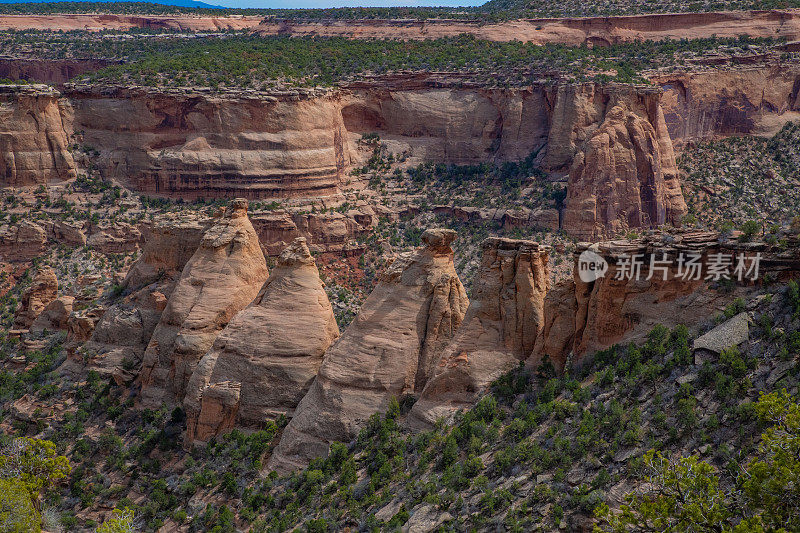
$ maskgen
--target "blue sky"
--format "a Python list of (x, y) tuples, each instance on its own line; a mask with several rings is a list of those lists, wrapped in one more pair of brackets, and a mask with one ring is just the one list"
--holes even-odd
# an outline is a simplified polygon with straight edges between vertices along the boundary
[(461, 6), (474, 6), (483, 4), (487, 0), (204, 0), (206, 3), (228, 7), (247, 8), (310, 8), (333, 7), (357, 7), (361, 6), (380, 7), (413, 6), (446, 6), (450, 7)]

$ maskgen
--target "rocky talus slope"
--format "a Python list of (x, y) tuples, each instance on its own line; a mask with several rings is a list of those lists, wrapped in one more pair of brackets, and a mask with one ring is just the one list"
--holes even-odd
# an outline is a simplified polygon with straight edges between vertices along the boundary
[(236, 313), (245, 307), (254, 299), (267, 277), (267, 267), (255, 232), (247, 215), (247, 201), (239, 199), (232, 202), (204, 233), (199, 246), (185, 266), (180, 278), (171, 294), (144, 355), (141, 376), (142, 404), (157, 407), (163, 402), (176, 405), (182, 401), (191, 375), (200, 359), (211, 347), (214, 340)]
[(216, 339), (212, 348), (200, 361), (189, 382), (184, 403), (187, 419), (186, 445), (201, 443), (233, 427), (260, 429), (267, 421), (277, 419), (279, 415), (291, 416), (313, 381), (326, 351), (339, 335), (339, 330), (316, 265), (304, 238), (300, 237), (282, 252), (275, 267), (252, 304), (237, 314)]
[(330, 442), (351, 440), (371, 415), (386, 409), (391, 399), (422, 390), (435, 371), (440, 352), (452, 338), (461, 323), (468, 306), (467, 296), (453, 266), (453, 253), (450, 245), (457, 235), (451, 230), (426, 230), (422, 238), (425, 246), (419, 250), (400, 255), (381, 276), (377, 286), (364, 304), (358, 316), (341, 337), (328, 351), (310, 389), (298, 406), (270, 460), (269, 468), (283, 470), (295, 468), (316, 457), (326, 455)]
[(445, 348), (432, 378), (428, 381), (408, 416), (407, 424), (415, 429), (430, 428), (440, 418), (448, 418), (459, 409), (472, 405), (479, 395), (498, 377), (529, 357), (544, 326), (544, 300), (550, 284), (548, 259), (549, 249), (535, 242), (490, 237), (483, 244), (483, 255), (474, 294), (462, 324), (449, 345)]

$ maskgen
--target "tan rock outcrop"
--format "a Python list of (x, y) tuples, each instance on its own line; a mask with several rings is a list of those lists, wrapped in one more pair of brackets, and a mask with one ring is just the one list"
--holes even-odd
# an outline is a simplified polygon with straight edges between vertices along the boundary
[[(97, 166), (105, 178), (118, 180), (130, 188), (152, 194), (190, 199), (199, 198), (241, 197), (252, 198), (315, 196), (335, 194), (350, 158), (344, 140), (347, 136), (334, 97), (312, 91), (306, 96), (297, 91), (293, 95), (271, 96), (245, 92), (218, 96), (192, 91), (150, 91), (140, 88), (122, 88), (112, 89), (83, 86), (68, 93), (75, 112), (75, 128), (83, 131), (84, 139), (100, 151)], [(125, 129), (118, 128), (121, 121), (129, 125)]]
[(84, 246), (87, 242), (87, 238), (82, 224), (77, 222), (57, 221), (48, 227), (48, 235), (59, 244), (75, 246)]
[(15, 329), (28, 329), (35, 320), (53, 300), (57, 299), (58, 287), (58, 281), (55, 272), (49, 267), (43, 267), (36, 274), (33, 279), (30, 287), (22, 294), (19, 306), (15, 314), (13, 325)]
[(259, 245), (258, 238), (247, 216), (247, 200), (236, 198), (204, 234), (199, 247), (184, 268), (144, 354), (141, 378), (143, 405), (156, 406), (164, 402), (171, 404), (182, 402), (189, 379), (201, 357), (210, 349), (214, 340), (235, 314), (248, 305), (258, 293), (268, 274), (264, 257)]
[(74, 159), (68, 149), (70, 132), (68, 112), (58, 92), (47, 86), (36, 85), (31, 87), (23, 86), (0, 86), (0, 186), (25, 186), (70, 179), (76, 176)]
[(354, 239), (367, 233), (377, 219), (370, 207), (365, 205), (346, 213), (323, 213), (291, 212), (283, 210), (272, 212), (263, 212), (250, 217), (266, 255), (276, 256), (297, 237), (306, 237), (309, 248), (316, 252), (340, 252), (345, 250)]
[(68, 326), (68, 320), (73, 309), (74, 297), (65, 295), (56, 298), (50, 302), (33, 322), (30, 327), (30, 332), (38, 332), (47, 331), (52, 332), (60, 330), (67, 330)]
[(16, 224), (0, 226), (0, 261), (10, 262), (27, 261), (42, 255), (46, 248), (47, 244), (47, 234), (45, 229), (35, 222), (28, 220), (23, 220)]
[(679, 226), (682, 217), (687, 211), (680, 187), (676, 162), (659, 102), (660, 94), (619, 89), (610, 93), (602, 122), (577, 153), (570, 169), (563, 223), (563, 227), (569, 234), (582, 239), (593, 239), (618, 234), (630, 228), (653, 227), (668, 224)]
[(544, 326), (544, 299), (549, 287), (548, 248), (535, 242), (490, 237), (483, 243), (483, 255), (473, 296), (463, 322), (452, 341), (444, 351), (433, 378), (429, 380), (407, 418), (407, 424), (414, 429), (430, 427), (441, 417), (447, 418), (461, 408), (471, 405), (493, 380), (529, 357)]
[(314, 380), (326, 350), (339, 335), (339, 329), (314, 260), (303, 237), (299, 237), (282, 252), (274, 269), (251, 305), (237, 314), (216, 339), (212, 348), (200, 361), (189, 382), (184, 403), (187, 419), (186, 445), (202, 442), (232, 427), (257, 428), (281, 415), (290, 417)]
[(800, 95), (797, 88), (800, 83), (800, 66), (791, 62), (767, 63), (754, 65), (704, 69), (695, 72), (691, 71), (653, 74), (649, 79), (663, 89), (662, 107), (669, 134), (677, 149), (688, 143), (736, 135), (749, 135), (772, 136), (788, 121), (797, 121), (800, 117)]
[(121, 285), (127, 293), (123, 300), (111, 306), (94, 326), (90, 339), (83, 346), (81, 364), (86, 360), (86, 367), (103, 375), (112, 377), (119, 384), (127, 383), (138, 377), (145, 351), (173, 290), (186, 264), (198, 249), (204, 233), (212, 221), (204, 218), (192, 219), (180, 218), (163, 218), (152, 227), (138, 259), (131, 267)]
[(432, 375), (442, 350), (454, 335), (464, 316), (469, 301), (453, 266), (453, 252), (450, 246), (456, 235), (452, 230), (426, 230), (423, 236), (424, 247), (416, 251), (401, 254), (381, 275), (377, 286), (364, 303), (358, 316), (341, 337), (328, 351), (309, 391), (299, 404), (270, 461), (270, 468), (284, 470), (307, 464), (310, 459), (326, 454), (330, 443), (334, 441), (350, 441), (369, 416), (386, 408), (391, 398), (422, 390)]
[(106, 254), (119, 254), (133, 252), (139, 249), (142, 239), (142, 233), (137, 227), (131, 224), (123, 222), (117, 222), (108, 226), (90, 227), (90, 234), (87, 240), (87, 245), (92, 248)]

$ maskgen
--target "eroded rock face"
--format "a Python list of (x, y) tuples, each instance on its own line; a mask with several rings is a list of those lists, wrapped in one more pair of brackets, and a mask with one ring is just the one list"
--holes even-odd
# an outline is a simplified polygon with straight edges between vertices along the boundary
[(544, 326), (544, 299), (549, 287), (548, 248), (535, 242), (490, 237), (484, 242), (482, 262), (475, 288), (475, 296), (470, 304), (462, 324), (452, 341), (444, 351), (432, 379), (428, 381), (408, 417), (407, 424), (416, 429), (432, 426), (438, 418), (452, 416), (458, 409), (471, 405), (477, 397), (491, 382), (529, 356)]
[[(686, 231), (672, 235), (656, 233), (631, 241), (609, 241), (590, 245), (586, 243), (579, 244), (575, 259), (574, 281), (559, 284), (545, 300), (545, 327), (528, 362), (532, 366), (536, 366), (547, 356), (559, 370), (563, 368), (570, 354), (577, 365), (585, 355), (607, 348), (616, 343), (643, 340), (657, 323), (671, 328), (679, 324), (702, 324), (753, 284), (746, 277), (731, 291), (710, 288), (711, 280), (706, 280), (707, 266), (714, 263), (716, 253), (737, 256), (741, 253), (750, 258), (761, 252), (759, 280), (766, 272), (778, 279), (800, 270), (800, 257), (795, 243), (785, 250), (759, 243), (721, 242), (718, 232)], [(590, 248), (608, 262), (608, 270), (604, 276), (593, 281), (582, 281), (578, 269), (579, 254)], [(687, 267), (681, 267), (678, 258), (682, 252), (688, 261), (689, 254), (698, 254), (697, 264), (705, 265), (698, 280)], [(631, 276), (629, 267), (623, 267), (622, 260), (640, 254), (641, 276)], [(667, 263), (657, 263), (649, 280), (651, 258)], [(729, 269), (731, 274), (736, 266), (735, 260)]]
[(378, 285), (365, 302), (358, 316), (339, 340), (330, 348), (310, 389), (298, 406), (270, 461), (271, 468), (284, 470), (304, 465), (312, 458), (326, 454), (330, 442), (351, 440), (369, 416), (386, 408), (391, 398), (421, 390), (432, 376), (441, 351), (452, 338), (461, 323), (468, 305), (466, 293), (455, 271), (450, 243), (455, 239), (455, 231), (435, 229), (423, 233), (424, 248), (400, 255), (380, 277)]
[(203, 442), (231, 427), (260, 428), (266, 420), (274, 420), (281, 414), (291, 417), (295, 408), (308, 390), (316, 375), (325, 352), (340, 333), (334, 315), (314, 260), (304, 238), (298, 238), (280, 254), (277, 265), (251, 305), (236, 315), (217, 338), (211, 350), (201, 359), (190, 380), (184, 402), (187, 418), (186, 445)]
[(171, 405), (182, 401), (190, 377), (200, 359), (210, 348), (215, 338), (236, 313), (248, 305), (254, 298), (267, 277), (267, 267), (258, 242), (258, 238), (247, 216), (247, 200), (236, 199), (204, 234), (199, 247), (184, 268), (144, 354), (141, 377), (143, 406), (156, 406), (164, 402)]
[(619, 233), (629, 228), (653, 227), (668, 224), (678, 226), (687, 209), (681, 192), (676, 162), (660, 105), (660, 95), (619, 89), (611, 92), (606, 103), (602, 122), (576, 154), (570, 170), (563, 227), (569, 234), (582, 239), (594, 239)]
[[(128, 271), (122, 285), (127, 294), (122, 301), (111, 305), (89, 332), (91, 336), (82, 348), (87, 368), (114, 379), (119, 384), (128, 383), (138, 377), (145, 351), (183, 269), (200, 245), (201, 240), (211, 221), (207, 219), (168, 218), (158, 221), (152, 228), (140, 256)], [(74, 322), (76, 330), (80, 323)]]
[(58, 281), (55, 272), (49, 267), (44, 267), (38, 271), (33, 279), (31, 286), (23, 293), (20, 303), (15, 315), (13, 324), (15, 329), (28, 329), (31, 325), (50, 303), (57, 298), (58, 288)]
[(735, 135), (750, 135), (773, 136), (786, 122), (800, 120), (800, 95), (797, 88), (800, 83), (800, 66), (788, 63), (768, 64), (744, 68), (713, 68), (695, 72), (678, 72), (654, 75), (652, 81), (663, 88), (662, 106), (668, 131), (677, 149), (687, 143)]
[[(155, 329), (167, 304), (167, 297), (174, 287), (174, 281), (166, 280), (159, 283), (153, 283), (126, 297), (123, 302), (110, 307), (93, 327), (90, 338), (83, 346), (83, 352), (87, 360), (87, 369), (95, 371), (101, 375), (111, 377), (119, 384), (129, 383), (138, 376), (144, 353)], [(77, 331), (80, 324), (76, 322), (72, 322)], [(75, 337), (80, 334), (76, 331)]]
[(76, 174), (74, 161), (68, 149), (70, 129), (68, 124), (69, 120), (69, 111), (60, 97), (60, 93), (46, 86), (37, 86), (30, 87), (4, 86), (0, 90), (0, 186), (21, 186), (34, 185), (74, 178)]
[(43, 254), (47, 245), (47, 234), (45, 229), (38, 224), (29, 220), (23, 220), (16, 224), (0, 226), (0, 261), (14, 262), (21, 261), (28, 261)]

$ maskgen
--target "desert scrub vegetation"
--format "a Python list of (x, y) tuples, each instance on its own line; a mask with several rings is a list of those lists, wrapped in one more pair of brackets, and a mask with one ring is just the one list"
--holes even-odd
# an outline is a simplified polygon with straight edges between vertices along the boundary
[(705, 226), (723, 229), (726, 223), (732, 228), (744, 225), (751, 221), (759, 221), (758, 231), (767, 230), (770, 225), (789, 222), (800, 210), (800, 123), (786, 123), (776, 135), (769, 139), (754, 137), (732, 137), (717, 141), (704, 142), (687, 148), (680, 156), (678, 163), (685, 176), (685, 193), (691, 217)]
[[(521, 367), (501, 377), (475, 406), (423, 433), (411, 434), (403, 428), (403, 419), (415, 400), (407, 396), (391, 402), (385, 414), (375, 414), (353, 442), (333, 444), (327, 457), (315, 460), (307, 468), (287, 476), (263, 473), (263, 468), (285, 421), (279, 420), (249, 435), (235, 430), (187, 453), (181, 446), (186, 417), (181, 409), (136, 410), (130, 389), (92, 372), (82, 382), (66, 384), (51, 373), (40, 373), (1, 401), (5, 415), (23, 391), (46, 400), (51, 412), (35, 412), (25, 420), (17, 419), (2, 439), (25, 437), (52, 440), (57, 454), (68, 458), (73, 470), (46, 494), (66, 529), (91, 528), (112, 517), (108, 506), (134, 513), (140, 531), (181, 526), (190, 531), (282, 531), (296, 528), (313, 531), (396, 529), (428, 515), (446, 530), (490, 529), (504, 531), (524, 531), (582, 527), (594, 520), (594, 510), (604, 503), (618, 509), (616, 497), (634, 489), (650, 472), (649, 450), (666, 457), (698, 455), (718, 478), (720, 491), (733, 491), (740, 467), (764, 462), (766, 439), (758, 436), (769, 427), (760, 415), (759, 396), (783, 390), (794, 399), (800, 377), (800, 290), (795, 283), (770, 286), (771, 295), (733, 302), (724, 317), (745, 309), (754, 316), (751, 341), (697, 365), (691, 350), (691, 336), (687, 327), (655, 327), (643, 342), (613, 347), (590, 355), (558, 376), (546, 360), (534, 371)], [(21, 349), (12, 343), (3, 346), (7, 357)]]
[(722, 481), (718, 472), (712, 465), (693, 456), (671, 459), (652, 449), (643, 456), (643, 470), (649, 489), (641, 493), (634, 492), (626, 496), (620, 512), (614, 512), (604, 503), (594, 511), (601, 521), (600, 531), (617, 532), (656, 530), (671, 532), (686, 531), (690, 529), (727, 532), (774, 531), (800, 531), (800, 490), (796, 482), (800, 474), (800, 404), (784, 390), (762, 395), (754, 406), (759, 420), (768, 428), (761, 434), (761, 441), (754, 455), (733, 479)]
[(225, 32), (201, 38), (188, 39), (184, 36), (132, 34), (123, 39), (115, 34), (106, 35), (80, 31), (62, 32), (25, 31), (0, 33), (0, 51), (17, 56), (55, 58), (100, 58), (118, 63), (75, 79), (84, 82), (121, 83), (173, 87), (199, 86), (220, 90), (231, 88), (265, 89), (290, 86), (329, 86), (367, 74), (377, 75), (402, 71), (450, 71), (469, 76), (469, 81), (490, 86), (510, 86), (527, 85), (542, 78), (542, 72), (557, 71), (576, 81), (615, 81), (625, 83), (648, 83), (641, 75), (642, 71), (665, 66), (681, 65), (698, 54), (714, 51), (726, 54), (765, 51), (777, 41), (771, 39), (715, 38), (617, 44), (606, 47), (573, 47), (557, 44), (536, 45), (531, 43), (485, 41), (468, 35), (420, 41), (403, 41), (312, 37), (258, 36), (235, 32)]

